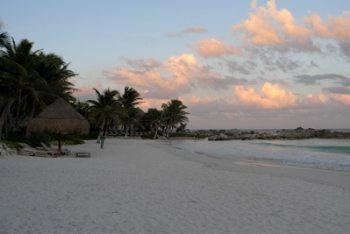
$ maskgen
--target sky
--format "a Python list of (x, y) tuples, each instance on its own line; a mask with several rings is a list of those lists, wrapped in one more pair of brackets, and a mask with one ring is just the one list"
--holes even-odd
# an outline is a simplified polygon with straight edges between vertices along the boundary
[(101, 91), (108, 88), (123, 91), (124, 86), (131, 86), (140, 92), (143, 98), (142, 109), (157, 108), (171, 99), (180, 99), (188, 107), (189, 117), (188, 129), (249, 129), (294, 128), (301, 126), (308, 128), (350, 128), (350, 0), (312, 0), (308, 1), (294, 0), (263, 0), (251, 1), (215, 0), (181, 0), (173, 1), (165, 0), (129, 1), (115, 0), (64, 0), (58, 1), (36, 0), (29, 1), (11, 0), (0, 0), (0, 22), (3, 31), (7, 32), (17, 41), (26, 38), (35, 43), (34, 48), (58, 54), (69, 64), (69, 68), (78, 74), (72, 81), (78, 90), (73, 95), (82, 101), (95, 98), (93, 87)]

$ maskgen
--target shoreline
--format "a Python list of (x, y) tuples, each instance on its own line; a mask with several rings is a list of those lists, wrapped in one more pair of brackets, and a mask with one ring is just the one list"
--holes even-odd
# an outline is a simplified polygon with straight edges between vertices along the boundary
[(184, 140), (179, 142), (175, 141), (170, 141), (174, 148), (188, 150), (200, 154), (205, 154), (213, 158), (222, 158), (234, 160), (247, 161), (257, 163), (294, 167), (311, 168), (325, 170), (344, 172), (350, 172), (350, 148), (348, 139), (343, 140), (337, 139), (315, 139), (291, 140), (254, 140), (244, 141), (238, 140), (215, 142), (203, 140), (188, 141)]
[(162, 148), (167, 150), (181, 159), (200, 163), (210, 168), (213, 168), (218, 170), (235, 171), (279, 177), (290, 177), (296, 179), (302, 179), (306, 181), (313, 182), (320, 184), (325, 184), (333, 186), (337, 186), (344, 189), (350, 190), (350, 172), (341, 170), (333, 170), (322, 168), (294, 165), (283, 164), (272, 160), (255, 159), (237, 158), (228, 158), (197, 152), (192, 152), (188, 150), (176, 147), (168, 143), (158, 142), (170, 148)]

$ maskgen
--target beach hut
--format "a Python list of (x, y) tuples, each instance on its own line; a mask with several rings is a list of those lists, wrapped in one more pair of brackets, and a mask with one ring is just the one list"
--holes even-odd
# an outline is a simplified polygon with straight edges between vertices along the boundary
[(38, 132), (47, 132), (56, 133), (59, 135), (58, 146), (58, 151), (61, 152), (61, 136), (65, 134), (73, 133), (86, 134), (89, 132), (90, 126), (88, 121), (80, 114), (67, 102), (61, 98), (58, 98), (55, 102), (50, 105), (40, 113), (37, 117), (30, 120), (27, 126), (27, 133)]

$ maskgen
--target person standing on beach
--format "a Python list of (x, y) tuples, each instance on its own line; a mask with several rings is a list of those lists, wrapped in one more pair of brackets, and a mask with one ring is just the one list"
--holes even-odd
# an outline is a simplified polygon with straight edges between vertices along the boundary
[(103, 149), (105, 137), (104, 135), (101, 135), (100, 140), (100, 148)]

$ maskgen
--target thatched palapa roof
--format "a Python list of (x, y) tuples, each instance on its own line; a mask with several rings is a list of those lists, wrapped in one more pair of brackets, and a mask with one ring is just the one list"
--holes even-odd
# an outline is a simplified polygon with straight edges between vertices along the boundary
[(27, 132), (48, 132), (65, 134), (69, 133), (73, 133), (88, 134), (90, 126), (88, 121), (79, 113), (67, 102), (61, 98), (58, 98), (55, 102), (50, 105), (45, 109), (35, 118), (29, 121), (27, 128)]

